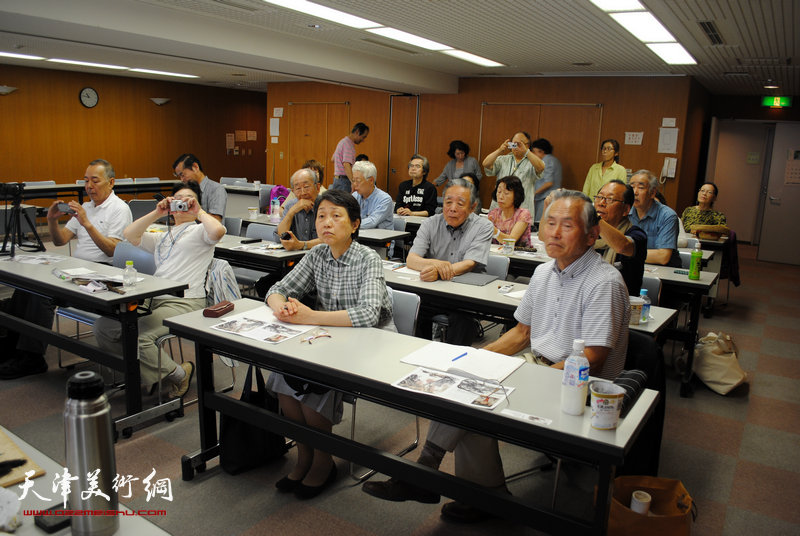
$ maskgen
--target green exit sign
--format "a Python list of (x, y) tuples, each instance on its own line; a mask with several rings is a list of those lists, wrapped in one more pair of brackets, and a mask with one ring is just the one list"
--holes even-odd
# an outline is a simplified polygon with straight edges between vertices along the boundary
[(779, 108), (786, 107), (790, 107), (792, 103), (792, 98), (784, 96), (763, 96), (762, 99), (762, 106), (769, 107)]

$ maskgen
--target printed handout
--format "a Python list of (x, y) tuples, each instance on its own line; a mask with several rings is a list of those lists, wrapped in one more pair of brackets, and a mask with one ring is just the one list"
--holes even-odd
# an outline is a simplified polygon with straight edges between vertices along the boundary
[(213, 329), (243, 336), (248, 338), (275, 344), (297, 336), (310, 330), (315, 326), (289, 324), (278, 321), (268, 307), (264, 306), (227, 318), (224, 322), (212, 326)]
[(484, 381), (468, 378), (445, 372), (420, 367), (393, 383), (395, 387), (436, 396), (460, 403), (488, 409), (492, 409), (505, 400), (514, 388), (501, 386), (498, 382)]

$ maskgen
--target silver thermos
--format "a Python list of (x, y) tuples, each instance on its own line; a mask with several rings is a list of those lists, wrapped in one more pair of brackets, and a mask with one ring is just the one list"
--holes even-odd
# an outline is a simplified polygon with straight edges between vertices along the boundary
[[(72, 376), (67, 383), (67, 399), (64, 414), (66, 457), (66, 467), (71, 475), (78, 477), (70, 486), (69, 508), (73, 510), (118, 510), (118, 495), (113, 486), (116, 470), (113, 436), (113, 428), (108, 400), (104, 393), (104, 382), (100, 375), (91, 371), (81, 371)], [(109, 511), (108, 515), (87, 515), (71, 516), (72, 534), (78, 536), (110, 536), (119, 529), (119, 517)], [(99, 469), (95, 479), (90, 480), (88, 475)]]

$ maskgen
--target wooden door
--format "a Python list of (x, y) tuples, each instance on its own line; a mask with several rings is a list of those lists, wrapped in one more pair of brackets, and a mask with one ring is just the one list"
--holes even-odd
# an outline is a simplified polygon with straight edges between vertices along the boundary
[[(418, 96), (392, 95), (390, 109), (390, 127), (389, 166), (382, 185), (379, 180), (379, 186), (395, 198), (398, 192), (399, 184), (408, 179), (407, 172), (407, 166), (411, 156), (417, 152), (418, 132)], [(380, 168), (377, 173), (382, 176)]]
[(553, 154), (562, 163), (562, 187), (581, 191), (589, 167), (598, 160), (601, 113), (602, 108), (598, 106), (566, 105), (542, 105), (536, 138), (546, 138), (554, 147)]
[(323, 183), (328, 187), (332, 182), (334, 173), (333, 164), (330, 160), (338, 142), (349, 130), (349, 103), (290, 103), (287, 113), (288, 132), (287, 141), (286, 176), (289, 177), (308, 160), (314, 159), (322, 163), (324, 167), (324, 178)]

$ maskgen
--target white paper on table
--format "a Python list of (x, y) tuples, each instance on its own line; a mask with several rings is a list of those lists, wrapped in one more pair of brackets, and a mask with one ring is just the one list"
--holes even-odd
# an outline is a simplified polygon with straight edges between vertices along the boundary
[(492, 380), (501, 382), (524, 363), (523, 359), (471, 347), (454, 345), (433, 341), (402, 358), (401, 362), (483, 380)]
[(519, 299), (521, 300), (525, 293), (527, 289), (522, 289), (524, 290), (520, 290), (507, 293), (505, 295), (511, 298), (515, 299)]
[(222, 322), (213, 326), (212, 329), (239, 335), (256, 340), (276, 344), (295, 337), (316, 327), (317, 326), (290, 324), (278, 321), (269, 307), (263, 306), (227, 318)]
[(486, 382), (449, 373), (419, 367), (396, 381), (392, 385), (399, 388), (431, 395), (472, 406), (491, 410), (504, 401), (515, 388), (509, 387), (504, 387), (495, 382)]

